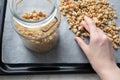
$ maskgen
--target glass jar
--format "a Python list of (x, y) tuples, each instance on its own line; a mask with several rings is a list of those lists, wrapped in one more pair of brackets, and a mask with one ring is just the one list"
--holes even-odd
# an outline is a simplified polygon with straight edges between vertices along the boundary
[[(59, 38), (58, 28), (60, 23), (61, 19), (60, 11), (57, 5), (57, 0), (12, 0), (10, 3), (10, 8), (12, 15), (12, 23), (16, 32), (18, 33), (22, 40), (25, 46), (29, 49), (36, 52), (45, 52), (51, 50), (56, 44)], [(22, 16), (22, 15), (27, 13), (28, 15), (30, 12), (34, 13), (38, 11), (41, 11), (38, 13), (41, 13), (41, 12), (46, 14), (47, 15), (43, 18), (39, 20), (40, 19), (35, 19), (33, 18), (34, 16), (33, 17), (32, 15), (32, 20), (28, 19), (24, 19)], [(38, 16), (35, 17), (38, 18)], [(37, 14), (39, 15), (41, 14)]]

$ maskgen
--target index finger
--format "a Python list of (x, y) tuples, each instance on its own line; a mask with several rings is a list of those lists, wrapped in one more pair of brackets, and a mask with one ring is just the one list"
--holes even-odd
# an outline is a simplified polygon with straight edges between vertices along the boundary
[(86, 16), (85, 15), (84, 19), (88, 26), (90, 30), (90, 34), (91, 36), (97, 34), (97, 28), (93, 20)]

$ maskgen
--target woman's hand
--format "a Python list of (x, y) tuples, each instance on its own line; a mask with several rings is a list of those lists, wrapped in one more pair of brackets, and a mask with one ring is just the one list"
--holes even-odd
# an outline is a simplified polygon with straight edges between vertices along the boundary
[[(105, 78), (105, 74), (107, 77), (106, 72), (109, 76), (108, 72), (112, 72), (110, 71), (114, 72), (119, 71), (119, 69), (116, 65), (116, 63), (114, 57), (112, 43), (108, 37), (107, 37), (103, 31), (96, 27), (96, 26), (93, 20), (88, 17), (85, 16), (84, 19), (85, 20), (81, 22), (81, 25), (85, 27), (85, 28), (90, 34), (90, 41), (88, 45), (80, 38), (79, 37), (75, 37), (76, 40), (84, 52), (91, 64), (93, 68), (98, 74), (101, 78), (102, 79), (115, 80), (119, 80), (117, 79), (119, 78), (108, 79), (110, 78)], [(113, 72), (112, 74), (114, 75)], [(120, 80), (120, 77), (119, 79)]]

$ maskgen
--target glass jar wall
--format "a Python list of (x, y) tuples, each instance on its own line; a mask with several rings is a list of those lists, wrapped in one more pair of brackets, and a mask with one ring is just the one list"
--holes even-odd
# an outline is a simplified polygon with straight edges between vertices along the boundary
[(56, 45), (59, 38), (59, 34), (58, 29), (60, 22), (61, 18), (59, 9), (56, 3), (57, 0), (25, 0), (12, 0), (12, 2), (10, 4), (10, 8), (12, 15), (11, 20), (12, 18), (12, 23), (16, 32), (18, 33), (22, 40), (25, 46), (29, 49), (36, 52), (45, 52), (50, 50)]

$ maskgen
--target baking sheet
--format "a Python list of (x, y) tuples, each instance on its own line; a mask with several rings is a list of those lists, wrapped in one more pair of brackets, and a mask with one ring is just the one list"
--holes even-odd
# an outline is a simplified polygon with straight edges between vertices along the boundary
[[(15, 64), (18, 63), (88, 63), (88, 61), (81, 49), (78, 45), (74, 39), (74, 35), (75, 36), (69, 29), (68, 31), (68, 24), (65, 17), (62, 16), (61, 24), (59, 29), (60, 37), (59, 41), (55, 48), (49, 52), (47, 53), (38, 53), (32, 52), (28, 50), (24, 47), (22, 42), (20, 38), (14, 30), (12, 25), (11, 24), (10, 13), (9, 9), (9, 5), (7, 5), (7, 11), (5, 21), (4, 32), (3, 36), (2, 53), (2, 61), (5, 63)], [(119, 17), (116, 21), (118, 26), (119, 25), (120, 25), (120, 13), (119, 9), (120, 5), (119, 6), (120, 2), (119, 0), (109, 0), (113, 5), (114, 3), (114, 7), (117, 11), (117, 14)], [(120, 63), (120, 50), (116, 50), (118, 51), (115, 51), (115, 56), (118, 63)], [(10, 0), (7, 2), (12, 1)]]

